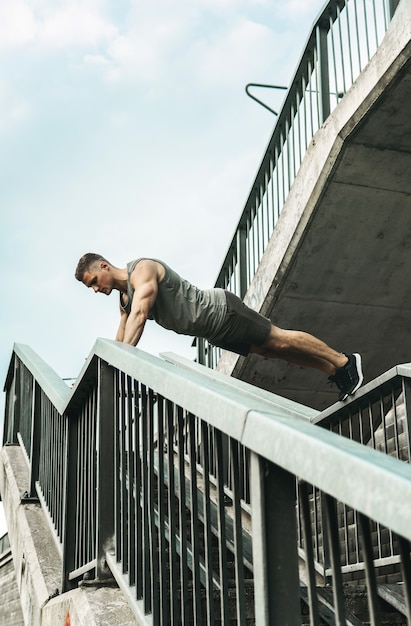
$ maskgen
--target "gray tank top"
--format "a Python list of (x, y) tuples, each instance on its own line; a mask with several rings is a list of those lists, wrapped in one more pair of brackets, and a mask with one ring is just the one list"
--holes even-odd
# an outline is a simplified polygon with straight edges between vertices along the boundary
[[(155, 302), (150, 312), (149, 319), (153, 319), (160, 325), (177, 333), (200, 337), (205, 337), (212, 341), (213, 336), (217, 335), (224, 321), (227, 309), (225, 291), (219, 288), (201, 290), (180, 276), (160, 259), (148, 259), (160, 263), (165, 269), (165, 276), (158, 285), (158, 294)], [(130, 283), (130, 276), (136, 265), (142, 258), (127, 263), (128, 277), (128, 301), (125, 306), (120, 292), (120, 305), (123, 311), (130, 313), (134, 290)]]

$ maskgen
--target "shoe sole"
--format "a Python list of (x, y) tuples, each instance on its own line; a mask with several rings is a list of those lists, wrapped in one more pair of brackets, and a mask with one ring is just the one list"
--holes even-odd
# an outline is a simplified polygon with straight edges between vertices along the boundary
[(359, 378), (359, 380), (357, 384), (350, 393), (347, 393), (344, 397), (339, 400), (343, 401), (347, 399), (349, 395), (354, 395), (355, 393), (359, 388), (362, 384), (363, 380), (362, 361), (361, 355), (357, 353), (352, 353), (355, 358), (357, 371)]

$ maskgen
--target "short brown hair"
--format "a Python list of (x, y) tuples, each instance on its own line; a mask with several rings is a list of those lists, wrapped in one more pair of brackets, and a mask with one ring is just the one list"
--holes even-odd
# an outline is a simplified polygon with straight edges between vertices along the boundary
[(78, 281), (82, 281), (84, 276), (85, 272), (89, 271), (90, 267), (96, 263), (104, 262), (109, 263), (102, 255), (94, 253), (85, 253), (80, 259), (77, 265), (75, 273), (75, 277)]

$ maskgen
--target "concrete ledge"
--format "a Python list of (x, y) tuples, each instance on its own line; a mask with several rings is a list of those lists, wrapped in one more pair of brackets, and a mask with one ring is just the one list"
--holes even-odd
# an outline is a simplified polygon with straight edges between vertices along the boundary
[[(47, 517), (39, 503), (21, 503), (21, 495), (29, 488), (29, 469), (23, 452), (19, 446), (5, 446), (0, 452), (0, 490), (3, 501), (18, 591), (21, 603), (24, 621), (27, 626), (134, 626), (139, 623), (134, 616), (121, 590), (117, 587), (82, 587), (61, 595), (62, 583), (62, 562)], [(139, 622), (143, 626), (147, 626), (148, 622)]]
[(147, 626), (148, 622), (138, 622), (125, 601), (122, 591), (118, 588), (102, 587), (98, 588), (82, 587), (50, 600), (42, 611), (42, 617), (41, 626), (137, 626)]
[(41, 622), (41, 609), (54, 594), (61, 591), (61, 560), (54, 542), (46, 517), (38, 503), (21, 504), (21, 494), (27, 490), (29, 485), (29, 472), (26, 460), (19, 446), (7, 446), (0, 451), (0, 489), (3, 501), (16, 577), (25, 623), (31, 626), (38, 626)]

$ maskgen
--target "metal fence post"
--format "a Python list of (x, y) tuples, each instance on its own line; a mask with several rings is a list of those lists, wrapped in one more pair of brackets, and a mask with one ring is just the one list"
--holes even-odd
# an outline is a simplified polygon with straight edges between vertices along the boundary
[(76, 533), (77, 493), (78, 453), (78, 419), (77, 415), (71, 414), (68, 416), (66, 452), (66, 473), (64, 517), (64, 521), (62, 545), (62, 593), (68, 591), (76, 586), (76, 583), (71, 583), (69, 579), (69, 573), (75, 569), (75, 556), (77, 541)]
[(237, 251), (238, 257), (239, 279), (239, 296), (242, 300), (246, 294), (247, 288), (247, 237), (245, 227), (241, 227), (237, 232)]
[(295, 476), (280, 467), (266, 461), (253, 452), (251, 458), (251, 497), (253, 532), (253, 553), (255, 596), (255, 613), (256, 623), (260, 626), (296, 626), (301, 623), (300, 596), (297, 543), (296, 490)]
[(20, 363), (17, 357), (14, 354), (14, 369), (13, 376), (9, 391), (7, 395), (6, 404), (6, 410), (7, 422), (5, 422), (5, 427), (7, 423), (7, 430), (4, 431), (4, 443), (10, 444), (14, 444), (18, 443), (17, 434), (19, 430), (20, 420)]
[(320, 119), (320, 123), (323, 124), (325, 120), (329, 117), (331, 108), (330, 105), (330, 92), (329, 69), (327, 38), (328, 28), (325, 28), (319, 25), (317, 28), (317, 43), (318, 63), (319, 85), (320, 94), (319, 95)]
[[(5, 407), (3, 430), (3, 445), (14, 443), (17, 441), (17, 437), (14, 433), (15, 414), (16, 394), (16, 375), (15, 364), (13, 370), (13, 375), (8, 378), (5, 389), (6, 390)], [(14, 363), (15, 361), (15, 356), (13, 355)]]
[(28, 496), (31, 498), (37, 498), (36, 487), (36, 483), (39, 477), (39, 468), (41, 439), (41, 424), (42, 420), (41, 407), (41, 391), (40, 387), (36, 381), (34, 381), (33, 390), (32, 417), (32, 431), (30, 457), (30, 483)]
[[(113, 543), (115, 523), (114, 477), (115, 467), (115, 452), (114, 448), (115, 434), (115, 384), (114, 369), (99, 358), (98, 367), (98, 399), (97, 422), (97, 486), (96, 555), (97, 559), (96, 570), (96, 579), (104, 579), (111, 578), (112, 574), (107, 565), (105, 554)], [(129, 484), (129, 489), (133, 488)]]

